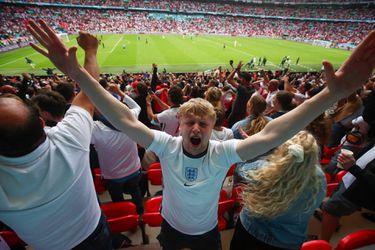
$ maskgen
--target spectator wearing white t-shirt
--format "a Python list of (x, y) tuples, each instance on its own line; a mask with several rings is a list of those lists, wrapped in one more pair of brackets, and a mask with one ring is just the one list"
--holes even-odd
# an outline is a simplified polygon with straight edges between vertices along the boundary
[[(182, 90), (179, 86), (175, 85), (168, 90), (168, 104), (166, 104), (159, 99), (155, 94), (148, 95), (147, 100), (147, 114), (150, 121), (157, 123), (161, 125), (161, 130), (173, 136), (179, 136), (179, 128), (178, 113), (180, 105), (183, 103), (183, 94)], [(152, 152), (147, 149), (142, 160), (142, 165), (143, 169), (147, 169), (150, 164), (154, 163), (159, 161), (158, 157)], [(165, 110), (158, 114), (154, 114), (151, 103), (152, 99), (158, 102), (159, 106), (165, 108)]]

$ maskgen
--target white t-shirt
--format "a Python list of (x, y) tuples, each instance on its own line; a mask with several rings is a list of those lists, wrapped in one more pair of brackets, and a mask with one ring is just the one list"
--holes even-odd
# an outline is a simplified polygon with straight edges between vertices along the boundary
[(162, 124), (162, 131), (163, 131), (173, 136), (178, 136), (179, 134), (179, 123), (177, 115), (179, 108), (177, 107), (172, 107), (174, 108), (170, 108), (158, 114), (157, 115), (158, 122)]
[(154, 131), (154, 140), (149, 148), (159, 156), (162, 168), (164, 189), (163, 190), (162, 213), (163, 218), (174, 228), (182, 233), (192, 235), (198, 235), (203, 234), (213, 229), (217, 224), (218, 200), (223, 181), (229, 168), (233, 163), (242, 161), (236, 151), (236, 147), (239, 140), (230, 140), (222, 142), (214, 141), (210, 140), (207, 153), (198, 158), (193, 158), (184, 154), (182, 144), (182, 137), (173, 137), (165, 133), (158, 131)]
[(60, 249), (71, 249), (87, 238), (95, 229), (99, 221), (101, 213), (98, 203), (89, 166), (89, 147), (93, 125), (92, 118), (86, 110), (76, 106), (72, 106), (67, 112), (64, 119), (48, 131), (46, 140), (32, 152), (21, 157), (13, 158), (0, 156), (0, 220), (15, 230), (20, 237), (35, 249), (41, 250)]
[(103, 124), (101, 121), (95, 121), (91, 141), (95, 146), (98, 156), (102, 176), (106, 179), (119, 179), (131, 175), (140, 169), (140, 162), (138, 154), (137, 144), (125, 134), (121, 132), (112, 129)]
[(273, 106), (272, 101), (274, 96), (277, 94), (278, 90), (274, 90), (276, 91), (268, 92), (267, 98), (266, 96), (266, 101), (267, 107), (265, 112), (268, 112)]
[(223, 141), (227, 140), (232, 139), (234, 138), (233, 133), (233, 131), (231, 129), (224, 127), (223, 126), (221, 131), (220, 131), (213, 129), (212, 131), (211, 138), (209, 139), (219, 141)]

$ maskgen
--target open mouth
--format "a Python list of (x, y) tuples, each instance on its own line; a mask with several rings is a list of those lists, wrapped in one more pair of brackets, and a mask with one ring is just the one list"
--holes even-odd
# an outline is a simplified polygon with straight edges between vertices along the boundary
[(201, 139), (200, 138), (196, 138), (192, 137), (191, 139), (190, 137), (190, 140), (193, 146), (197, 146), (201, 143)]

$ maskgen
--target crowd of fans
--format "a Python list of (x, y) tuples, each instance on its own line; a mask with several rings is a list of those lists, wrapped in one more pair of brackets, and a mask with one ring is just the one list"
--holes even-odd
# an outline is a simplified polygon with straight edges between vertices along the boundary
[[(231, 250), (242, 249), (244, 244), (260, 249), (299, 249), (305, 240), (311, 216), (324, 199), (328, 177), (333, 178), (341, 167), (349, 171), (346, 176), (355, 184), (342, 184), (329, 201), (323, 204), (322, 239), (329, 241), (341, 216), (351, 214), (362, 207), (375, 210), (374, 197), (368, 188), (374, 186), (375, 118), (373, 111), (375, 106), (374, 44), (375, 38), (374, 31), (352, 54), (336, 75), (328, 61), (324, 63), (325, 73), (292, 73), (275, 71), (245, 72), (241, 61), (227, 69), (220, 67), (209, 73), (180, 73), (159, 72), (156, 63), (150, 67), (151, 71), (140, 74), (123, 73), (118, 75), (101, 74), (96, 59), (99, 42), (95, 36), (81, 31), (77, 40), (85, 55), (83, 70), (75, 57), (75, 49), (67, 49), (52, 30), (43, 21), (40, 26), (31, 21), (28, 28), (47, 51), (33, 47), (51, 60), (66, 76), (58, 76), (48, 69), (49, 76), (39, 77), (25, 73), (20, 77), (0, 76), (1, 129), (0, 164), (3, 209), (0, 213), (1, 221), (10, 226), (28, 243), (42, 249), (53, 249), (63, 245), (69, 248), (88, 249), (112, 249), (114, 243), (97, 199), (89, 170), (89, 143), (94, 143), (99, 155), (99, 164), (113, 203), (123, 201), (123, 193), (130, 193), (138, 214), (144, 213), (140, 184), (143, 158), (150, 152), (155, 153), (154, 161), (160, 161), (163, 174), (163, 202), (161, 231), (158, 239), (162, 247), (170, 249), (197, 248), (221, 249), (220, 236), (217, 225), (218, 196), (230, 165), (237, 163), (241, 165), (236, 171), (244, 186), (242, 208), (238, 219), (231, 244)], [(333, 157), (327, 168), (318, 164), (325, 156), (326, 146), (333, 147), (338, 146), (337, 157)], [(344, 157), (342, 149), (352, 150), (352, 155)], [(142, 154), (142, 147), (147, 148), (146, 153)]]
[[(284, 76), (282, 72), (265, 71), (248, 73), (238, 71), (242, 64), (234, 68), (224, 69), (220, 67), (210, 73), (186, 73), (176, 74), (157, 71), (157, 65), (152, 65), (150, 73), (146, 72), (139, 74), (125, 73), (117, 75), (100, 74), (100, 84), (119, 100), (126, 96), (137, 107), (140, 121), (149, 127), (163, 130), (164, 126), (155, 125), (151, 120), (162, 121), (158, 113), (165, 109), (164, 105), (171, 105), (169, 109), (178, 108), (180, 104), (194, 98), (203, 98), (207, 100), (214, 106), (218, 119), (211, 138), (217, 140), (242, 139), (260, 131), (270, 121), (285, 114), (318, 93), (325, 87), (326, 81), (322, 73), (290, 73)], [(20, 77), (0, 76), (0, 94), (6, 95), (13, 94), (36, 105), (45, 105), (39, 107), (44, 112), (53, 112), (53, 107), (57, 105), (57, 101), (61, 102), (61, 110), (74, 99), (74, 94), (79, 91), (79, 86), (68, 77), (51, 74), (47, 76), (36, 76), (25, 73)], [(307, 130), (314, 135), (315, 139), (310, 135), (308, 143), (312, 148), (316, 138), (322, 158), (324, 145), (337, 146), (344, 135), (353, 129), (357, 129), (357, 123), (344, 123), (345, 120), (359, 119), (366, 108), (361, 99), (373, 98), (375, 86), (375, 75), (373, 75), (363, 88), (336, 103), (333, 107), (308, 126)], [(298, 170), (305, 169), (312, 172), (308, 174), (317, 176), (310, 180), (319, 186), (319, 191), (314, 191), (317, 196), (308, 213), (304, 213), (306, 222), (301, 224), (302, 230), (297, 232), (303, 239), (307, 226), (307, 222), (315, 209), (320, 204), (325, 191), (325, 176), (321, 173), (316, 173), (306, 166)], [(287, 155), (281, 155), (281, 151), (275, 151), (266, 158), (239, 164), (234, 175), (242, 178), (242, 184), (247, 172), (260, 164), (264, 165), (268, 161), (274, 162), (285, 157), (290, 161)], [(245, 85), (249, 92), (247, 105), (236, 106), (236, 99), (240, 99), (239, 95), (239, 85)], [(295, 198), (285, 196), (278, 204), (268, 208), (267, 216), (271, 213), (280, 213), (280, 208)], [(373, 145), (375, 137), (372, 128), (366, 130), (365, 138), (362, 142), (361, 149), (369, 145)], [(339, 171), (336, 157), (326, 170), (333, 177)], [(291, 143), (303, 145), (307, 143), (306, 132), (299, 134)], [(43, 116), (48, 126), (53, 126), (64, 117), (60, 114), (57, 120), (48, 116)], [(110, 126), (109, 131), (116, 130), (109, 124), (103, 125), (104, 120), (97, 116), (98, 121), (95, 126)], [(146, 170), (151, 162), (144, 163), (149, 152), (147, 150), (142, 161), (142, 167)], [(343, 147), (352, 150), (357, 156), (360, 150), (355, 150), (356, 145), (349, 144)], [(172, 91), (178, 92), (178, 100), (174, 106), (170, 99), (174, 97)], [(255, 185), (253, 192), (246, 195), (252, 195), (256, 192), (263, 193), (264, 189), (258, 189), (259, 185)], [(370, 119), (366, 119), (367, 128), (374, 124), (373, 114)], [(293, 176), (293, 180), (298, 181), (308, 180), (303, 173), (299, 178)], [(312, 156), (317, 153), (317, 149), (306, 148)], [(252, 204), (245, 204), (254, 209), (258, 208), (259, 203)], [(139, 212), (142, 213), (143, 209), (133, 198)], [(284, 218), (290, 220), (290, 208)], [(298, 195), (299, 205), (304, 204)], [(374, 106), (368, 106), (367, 110), (371, 110)], [(239, 185), (235, 178), (234, 186)], [(292, 211), (302, 209), (294, 207)], [(262, 218), (264, 211), (259, 211)], [(286, 171), (285, 180), (289, 178)], [(137, 165), (139, 165), (139, 160), (136, 156)], [(129, 137), (125, 141), (130, 144)], [(50, 96), (48, 102), (45, 96)], [(159, 161), (156, 156), (153, 161)], [(234, 241), (240, 240), (235, 236)], [(277, 167), (275, 172), (280, 173)], [(119, 149), (115, 147), (112, 152)], [(340, 126), (339, 132), (336, 125)], [(156, 103), (160, 104), (157, 109)], [(170, 118), (166, 123), (171, 122)], [(151, 112), (151, 116), (146, 114)], [(96, 139), (92, 142), (97, 143)]]
[(128, 11), (116, 10), (100, 10), (84, 9), (28, 7), (5, 6), (1, 10), (0, 20), (3, 24), (0, 31), (0, 46), (6, 46), (30, 40), (30, 35), (25, 33), (23, 26), (28, 23), (26, 21), (35, 17), (42, 18), (50, 23), (56, 28), (62, 32), (66, 32), (70, 34), (76, 33), (80, 30), (85, 30), (95, 33), (122, 33), (126, 32), (141, 33), (168, 33), (191, 34), (213, 34), (243, 36), (261, 36), (281, 38), (286, 36), (290, 39), (324, 40), (332, 42), (333, 44), (344, 43), (358, 44), (361, 39), (371, 30), (374, 29), (374, 24), (370, 23), (334, 22), (336, 23), (329, 22), (293, 20), (279, 20), (256, 18), (211, 15), (185, 16), (182, 18), (175, 18), (172, 16), (157, 14), (153, 12)]
[[(349, 9), (336, 6), (312, 8), (304, 6), (285, 6), (281, 7), (277, 6), (261, 6), (252, 4), (238, 3), (235, 2), (231, 3), (209, 2), (176, 0), (164, 1), (151, 0), (149, 1), (130, 1), (126, 3), (121, 1), (91, 0), (65, 0), (58, 3), (67, 4), (85, 5), (108, 6), (125, 6), (129, 8), (138, 8), (168, 10), (182, 12), (188, 11), (197, 12), (216, 12), (235, 14), (247, 14), (254, 15), (277, 16), (288, 17), (311, 18), (343, 19), (354, 20), (369, 20), (373, 19), (374, 13), (374, 9), (368, 9), (365, 5), (360, 8), (349, 8)], [(23, 2), (33, 3), (36, 2), (57, 3), (54, 1), (47, 0), (35, 1), (27, 0)]]

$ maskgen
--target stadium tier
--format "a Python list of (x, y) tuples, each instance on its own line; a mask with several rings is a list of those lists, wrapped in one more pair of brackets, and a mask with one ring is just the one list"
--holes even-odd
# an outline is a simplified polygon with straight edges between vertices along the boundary
[(26, 31), (25, 26), (29, 20), (34, 18), (43, 19), (54, 27), (61, 34), (76, 34), (80, 30), (85, 30), (97, 34), (153, 34), (198, 35), (215, 35), (241, 37), (263, 37), (277, 39), (285, 39), (313, 44), (318, 46), (345, 49), (352, 49), (360, 42), (369, 31), (375, 29), (375, 10), (370, 2), (360, 1), (346, 2), (340, 6), (324, 4), (312, 8), (304, 3), (315, 3), (320, 1), (281, 1), (271, 4), (267, 1), (254, 3), (250, 2), (190, 1), (175, 0), (169, 1), (133, 1), (75, 0), (53, 1), (42, 0), (38, 1), (0, 1), (0, 20), (2, 24), (0, 30), (0, 52), (26, 46), (32, 39), (30, 34)]

